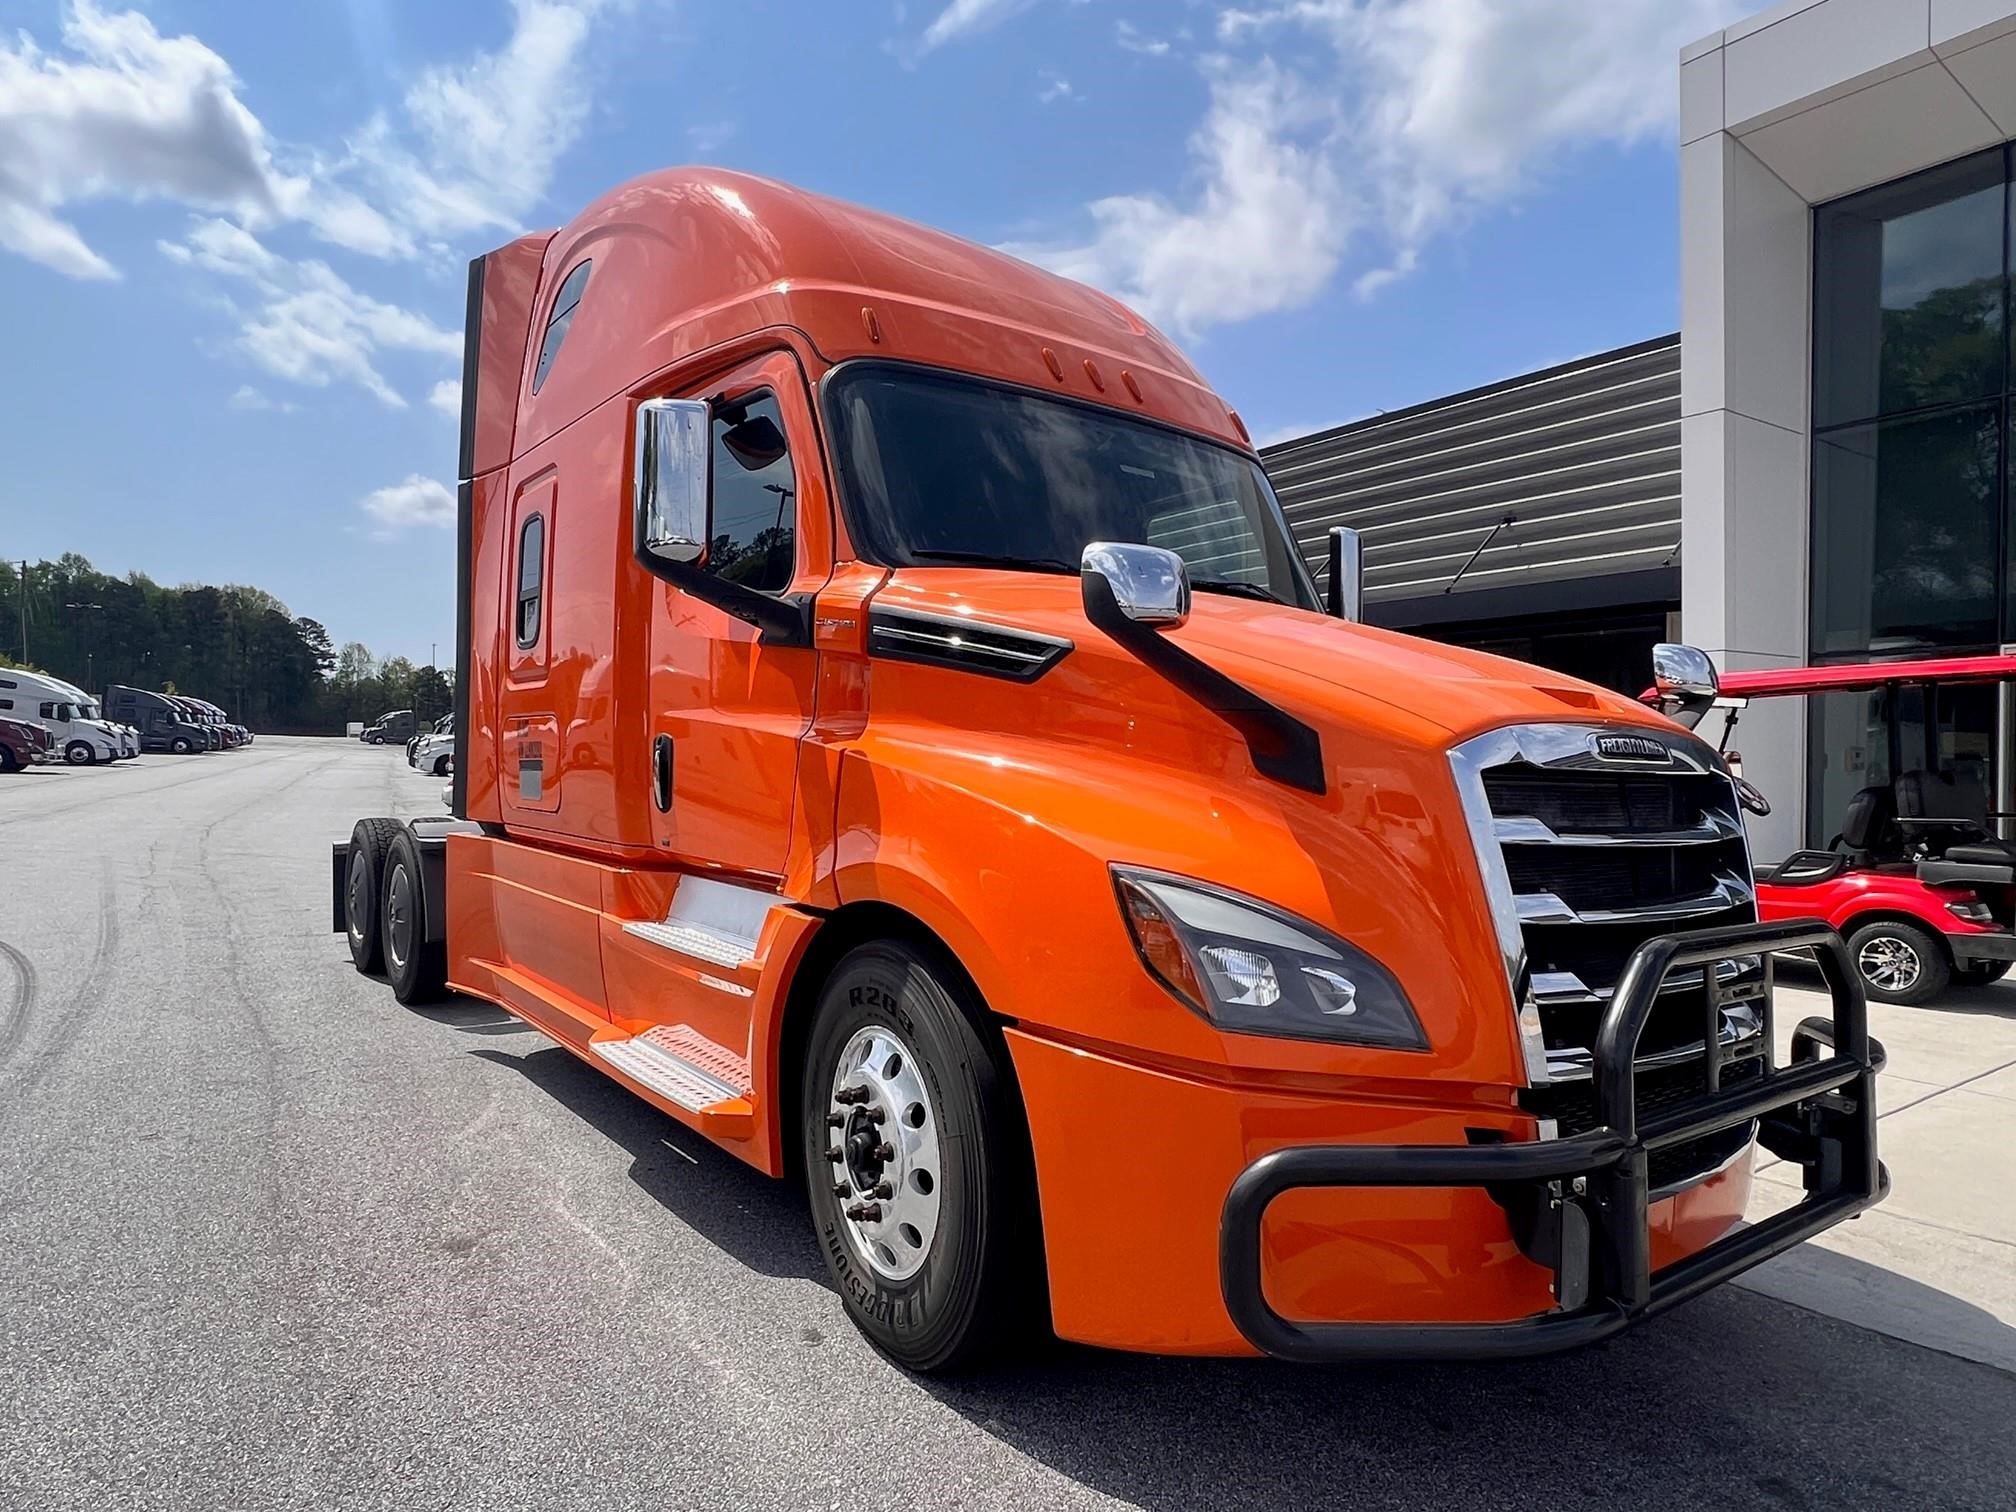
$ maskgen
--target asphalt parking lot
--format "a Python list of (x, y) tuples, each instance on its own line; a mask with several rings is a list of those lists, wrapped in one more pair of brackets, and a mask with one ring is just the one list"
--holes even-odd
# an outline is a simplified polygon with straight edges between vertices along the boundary
[(476, 1003), (411, 1013), (354, 971), (328, 924), (327, 843), (362, 814), (438, 812), (440, 783), (355, 742), (266, 739), (246, 751), (0, 779), (0, 1493), (2, 1508), (201, 1507), (1284, 1507), (2008, 1508), (2016, 1505), (2016, 1374), (1874, 1331), (1756, 1289), (1726, 1288), (1581, 1355), (1519, 1365), (1314, 1371), (1265, 1363), (1152, 1360), (1059, 1348), (1010, 1373), (952, 1383), (906, 1379), (858, 1340), (828, 1289), (797, 1201), (501, 1014)]

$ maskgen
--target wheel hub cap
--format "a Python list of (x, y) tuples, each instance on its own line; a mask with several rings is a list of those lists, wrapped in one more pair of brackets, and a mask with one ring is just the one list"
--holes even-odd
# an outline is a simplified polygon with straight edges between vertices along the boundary
[(1879, 989), (1894, 992), (1908, 991), (1918, 980), (1922, 972), (1922, 965), (1915, 949), (1903, 940), (1890, 937), (1878, 937), (1868, 941), (1859, 953), (1858, 963), (1866, 979)]
[(396, 968), (404, 965), (410, 944), (411, 928), (411, 884), (407, 869), (403, 865), (392, 869), (387, 896), (387, 952)]
[(939, 1223), (941, 1158), (936, 1112), (909, 1046), (894, 1030), (877, 1024), (858, 1031), (841, 1052), (829, 1091), (828, 1127), (836, 1136), (828, 1151), (834, 1174), (833, 1195), (841, 1210), (851, 1248), (876, 1275), (897, 1282), (915, 1274), (928, 1256)]

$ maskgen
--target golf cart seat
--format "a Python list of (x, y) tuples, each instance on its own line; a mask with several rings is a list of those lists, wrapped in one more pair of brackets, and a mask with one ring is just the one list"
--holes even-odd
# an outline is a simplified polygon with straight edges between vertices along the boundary
[(1814, 885), (1832, 880), (1846, 870), (1854, 854), (1871, 852), (1890, 820), (1891, 794), (1887, 787), (1871, 786), (1858, 791), (1849, 803), (1842, 830), (1828, 849), (1796, 851), (1775, 866), (1757, 867), (1756, 880), (1783, 887)]

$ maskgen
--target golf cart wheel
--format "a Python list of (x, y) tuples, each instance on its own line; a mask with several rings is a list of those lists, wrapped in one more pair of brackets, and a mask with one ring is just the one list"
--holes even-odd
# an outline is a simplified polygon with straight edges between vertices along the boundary
[(379, 918), (384, 966), (398, 1002), (408, 1006), (437, 1001), (444, 995), (446, 971), (445, 942), (426, 940), (424, 877), (418, 845), (410, 830), (401, 826), (392, 839), (384, 862)]
[(361, 972), (377, 972), (383, 964), (382, 941), (379, 920), (385, 861), (394, 840), (404, 829), (397, 821), (385, 818), (371, 818), (358, 821), (352, 832), (345, 886), (345, 912), (346, 934), (354, 965)]
[(1986, 986), (2002, 979), (2008, 974), (2016, 962), (1991, 960), (1975, 962), (1967, 966), (1956, 967), (1952, 977), (1956, 984), (1972, 987)]
[(1945, 991), (1953, 978), (1952, 959), (1940, 937), (1921, 926), (1895, 921), (1881, 920), (1862, 925), (1850, 934), (1847, 944), (1869, 997), (1878, 1001), (1909, 1006), (1926, 1003)]
[(877, 1349), (908, 1370), (931, 1373), (969, 1368), (1044, 1330), (1042, 1262), (1026, 1126), (997, 1034), (954, 969), (908, 944), (889, 941), (862, 945), (841, 959), (824, 985), (809, 1037), (801, 1093), (801, 1139), (811, 1216), (823, 1255), (850, 1318)]
[(93, 749), (88, 742), (79, 740), (70, 742), (65, 749), (65, 758), (68, 764), (77, 766), (94, 764), (96, 757)]

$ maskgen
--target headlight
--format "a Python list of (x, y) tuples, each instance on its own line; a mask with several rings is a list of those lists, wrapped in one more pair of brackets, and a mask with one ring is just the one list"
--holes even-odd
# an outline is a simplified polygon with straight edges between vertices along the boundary
[(1396, 978), (1369, 955), (1315, 925), (1260, 902), (1211, 885), (1153, 872), (1116, 866), (1112, 869), (1119, 902), (1135, 946), (1149, 972), (1180, 1000), (1226, 1031), (1417, 1050), (1427, 1049), (1426, 1038)]

